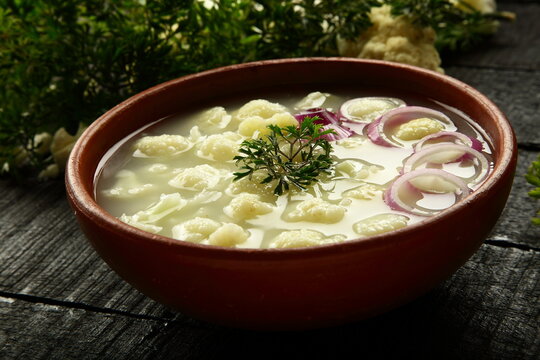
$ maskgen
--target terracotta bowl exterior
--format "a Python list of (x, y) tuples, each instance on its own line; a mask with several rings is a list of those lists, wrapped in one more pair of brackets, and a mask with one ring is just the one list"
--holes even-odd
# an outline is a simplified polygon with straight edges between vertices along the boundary
[[(68, 198), (82, 229), (94, 248), (113, 270), (144, 294), (172, 308), (194, 317), (224, 325), (254, 329), (279, 330), (304, 329), (335, 325), (377, 315), (407, 302), (426, 292), (455, 272), (478, 249), (500, 216), (510, 191), (516, 164), (517, 151), (514, 134), (506, 118), (494, 104), (473, 88), (450, 77), (406, 65), (344, 58), (308, 58), (264, 61), (221, 68), (173, 80), (147, 90), (127, 100), (110, 110), (91, 125), (76, 144), (69, 159), (66, 176)], [(217, 99), (230, 92), (246, 94), (264, 87), (308, 85), (313, 83), (363, 87), (374, 86), (413, 92), (457, 108), (470, 116), (485, 130), (493, 145), (495, 166), (487, 181), (474, 193), (458, 204), (423, 222), (389, 233), (335, 245), (298, 249), (263, 250), (259, 249), (233, 249), (187, 243), (148, 233), (127, 225), (110, 215), (95, 202), (94, 193), (96, 171), (104, 154), (121, 139), (149, 123), (180, 111), (185, 107)]]

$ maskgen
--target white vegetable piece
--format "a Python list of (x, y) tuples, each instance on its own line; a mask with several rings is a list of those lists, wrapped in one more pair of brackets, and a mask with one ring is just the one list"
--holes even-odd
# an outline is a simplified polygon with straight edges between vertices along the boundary
[[(170, 194), (162, 194), (159, 201), (145, 210), (140, 211), (130, 216), (123, 213), (119, 220), (146, 231), (157, 232), (161, 230), (161, 226), (148, 226), (151, 225), (155, 225), (156, 222), (171, 214), (172, 213), (181, 209), (187, 204), (187, 201), (181, 197), (180, 193), (174, 193)], [(147, 230), (148, 227), (151, 230)]]
[(231, 132), (226, 132), (223, 134), (212, 135), (202, 141), (198, 146), (197, 156), (206, 159), (216, 161), (233, 161), (233, 159), (238, 153), (239, 146), (243, 138), (241, 135)]
[(265, 183), (266, 184), (260, 183), (268, 176), (262, 172), (255, 172), (250, 179), (249, 177), (245, 177), (237, 181), (233, 181), (228, 187), (225, 191), (227, 195), (232, 197), (239, 194), (244, 193), (248, 193), (255, 194), (259, 195), (262, 199), (274, 199), (273, 189), (275, 188), (275, 182)]
[(424, 117), (412, 120), (400, 125), (397, 130), (395, 136), (402, 140), (417, 140), (421, 139), (426, 136), (439, 132), (445, 129), (445, 125), (438, 121), (434, 119)]
[(332, 95), (328, 93), (322, 93), (318, 91), (310, 93), (305, 97), (295, 104), (295, 109), (302, 110), (306, 110), (314, 108), (324, 107), (325, 103)]
[(212, 189), (216, 188), (223, 176), (220, 170), (206, 164), (198, 165), (192, 168), (180, 169), (176, 176), (168, 182), (170, 186), (181, 189), (197, 191)]
[(224, 129), (230, 122), (232, 118), (223, 107), (218, 106), (209, 109), (201, 113), (197, 120), (197, 124), (206, 130), (215, 130)]
[(260, 117), (264, 119), (269, 119), (274, 115), (280, 113), (287, 112), (287, 109), (282, 105), (277, 103), (273, 103), (266, 100), (260, 99), (250, 101), (241, 107), (236, 114), (236, 118), (242, 120), (251, 117), (256, 116)]
[(346, 102), (341, 106), (340, 111), (341, 115), (353, 122), (371, 123), (371, 122), (383, 114), (397, 107), (405, 106), (405, 104), (402, 100), (395, 98), (367, 97), (358, 98), (352, 99)]
[(259, 196), (255, 194), (243, 193), (232, 199), (232, 200), (228, 206), (224, 208), (224, 213), (230, 217), (235, 220), (241, 220), (250, 219), (261, 215), (271, 213), (274, 207), (271, 204), (261, 201)]
[(287, 217), (289, 221), (305, 221), (321, 223), (335, 223), (340, 221), (344, 216), (346, 209), (341, 206), (332, 204), (319, 198), (313, 198), (299, 203), (293, 211), (289, 213)]
[(375, 235), (399, 229), (406, 226), (409, 220), (409, 218), (403, 215), (395, 214), (381, 214), (370, 217), (356, 223), (353, 226), (354, 231), (360, 235), (367, 236)]
[(172, 235), (174, 239), (197, 243), (207, 239), (214, 232), (222, 225), (218, 222), (207, 218), (196, 217), (195, 218), (178, 225), (175, 225), (172, 229)]
[(353, 189), (347, 191), (342, 194), (346, 198), (351, 198), (361, 200), (371, 200), (378, 196), (382, 196), (384, 189), (382, 186), (378, 185), (365, 183)]
[(286, 112), (281, 112), (273, 115), (269, 118), (266, 119), (259, 116), (252, 116), (245, 119), (241, 122), (238, 129), (239, 133), (247, 137), (251, 137), (255, 135), (259, 137), (267, 135), (271, 133), (271, 130), (266, 126), (271, 125), (275, 125), (282, 128), (288, 126), (293, 126), (297, 127), (299, 124), (297, 120), (290, 113)]
[(345, 160), (337, 164), (335, 168), (338, 172), (349, 177), (350, 178), (360, 180), (368, 178), (371, 174), (377, 172), (379, 169), (375, 166), (367, 166), (358, 161), (350, 160)]
[(429, 27), (422, 27), (412, 23), (407, 16), (395, 16), (391, 15), (392, 6), (384, 5), (380, 7), (373, 7), (370, 14), (370, 19), (373, 25), (359, 36), (356, 40), (350, 41), (342, 38), (338, 39), (338, 50), (341, 56), (345, 56), (392, 61), (413, 65), (437, 71), (443, 73), (440, 56), (435, 47), (435, 31)]
[(174, 156), (189, 150), (193, 145), (188, 139), (180, 135), (166, 135), (152, 136), (144, 136), (135, 143), (135, 151), (133, 156), (138, 157), (167, 157)]
[(305, 229), (285, 231), (280, 234), (273, 240), (271, 242), (269, 246), (271, 248), (294, 248), (315, 246), (322, 245), (333, 244), (344, 241), (347, 238), (343, 235), (336, 235), (328, 237), (317, 231)]
[(347, 138), (341, 139), (336, 141), (336, 144), (343, 147), (347, 149), (356, 148), (360, 147), (365, 141), (367, 139), (363, 136), (352, 136)]
[(137, 176), (135, 172), (128, 170), (122, 169), (115, 175), (116, 181), (114, 185), (109, 189), (104, 190), (100, 193), (104, 195), (104, 196), (114, 198), (123, 199), (135, 197), (142, 194), (150, 192), (156, 188), (155, 184), (146, 183), (142, 183)]
[(118, 219), (127, 224), (137, 228), (141, 230), (146, 231), (152, 233), (156, 233), (160, 232), (163, 228), (163, 227), (150, 224), (144, 222), (140, 220), (137, 216), (133, 215), (134, 216), (128, 216), (124, 214), (122, 214)]
[(207, 242), (211, 245), (230, 247), (233, 247), (246, 241), (249, 237), (249, 233), (240, 226), (236, 224), (230, 223), (225, 223), (210, 235)]

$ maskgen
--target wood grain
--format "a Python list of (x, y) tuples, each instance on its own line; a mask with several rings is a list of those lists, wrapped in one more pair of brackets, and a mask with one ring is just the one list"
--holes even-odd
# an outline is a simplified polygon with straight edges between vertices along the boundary
[(80, 231), (67, 204), (62, 180), (22, 187), (0, 179), (0, 359), (198, 359), (221, 358), (228, 356), (266, 358), (290, 357), (305, 358), (403, 358), (407, 355), (440, 359), (520, 359), (531, 360), (540, 358), (539, 305), (540, 291), (540, 227), (533, 227), (529, 220), (540, 205), (525, 194), (532, 187), (522, 178), (530, 162), (540, 154), (540, 80), (540, 3), (535, 0), (502, 0), (498, 9), (516, 12), (518, 20), (512, 24), (503, 24), (497, 36), (475, 51), (444, 61), (447, 73), (475, 87), (492, 99), (507, 115), (515, 130), (520, 148), (517, 174), (507, 205), (500, 220), (484, 245), (456, 274), (428, 294), (405, 306), (373, 319), (336, 328), (296, 333), (258, 333), (214, 326), (171, 311), (136, 291), (110, 270), (89, 245)]
[(224, 358), (228, 356), (255, 357), (259, 359), (290, 358), (338, 358), (367, 356), (381, 358), (402, 358), (407, 355), (416, 357), (425, 356), (444, 359), (536, 359), (539, 354), (538, 323), (531, 321), (539, 317), (538, 305), (540, 272), (536, 265), (539, 255), (535, 252), (484, 245), (474, 257), (448, 281), (416, 301), (376, 318), (335, 328), (293, 333), (276, 333), (253, 332), (220, 327), (180, 317), (175, 319), (141, 319), (126, 315), (106, 313), (0, 297), (0, 314), (5, 321), (0, 322), (0, 358), (63, 359), (67, 358), (194, 359)]
[(474, 87), (489, 98), (504, 112), (515, 131), (518, 143), (540, 151), (540, 81), (540, 71), (531, 72), (527, 71), (495, 69), (481, 69), (465, 67), (450, 67), (446, 69), (447, 74), (460, 80)]
[(533, 71), (540, 70), (540, 28), (540, 23), (538, 20), (540, 16), (540, 3), (536, 0), (531, 1), (511, 2), (499, 2), (498, 9), (501, 11), (508, 11), (516, 14), (516, 20), (513, 22), (501, 22), (500, 27), (496, 35), (492, 37), (482, 45), (467, 53), (447, 58), (443, 62), (443, 67), (454, 65), (458, 65), (476, 68), (483, 67), (495, 68), (498, 69), (503, 68), (515, 70), (528, 70)]

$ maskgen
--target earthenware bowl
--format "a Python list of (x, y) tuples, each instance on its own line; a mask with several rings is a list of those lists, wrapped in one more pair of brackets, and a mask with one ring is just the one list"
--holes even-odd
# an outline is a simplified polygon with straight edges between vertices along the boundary
[[(107, 112), (89, 127), (76, 144), (69, 159), (66, 176), (68, 198), (82, 229), (92, 245), (110, 267), (142, 293), (171, 308), (200, 319), (236, 327), (277, 330), (314, 328), (351, 322), (382, 313), (416, 298), (453, 274), (478, 249), (498, 219), (508, 197), (516, 164), (516, 143), (512, 129), (502, 113), (491, 101), (471, 87), (450, 77), (414, 67), (386, 62), (339, 58), (306, 58), (268, 61), (230, 66), (176, 79), (154, 87), (128, 99)], [(400, 92), (411, 92), (455, 107), (477, 121), (492, 142), (495, 165), (488, 179), (478, 190), (456, 205), (420, 223), (389, 233), (335, 245), (298, 249), (272, 250), (220, 248), (183, 242), (145, 232), (125, 224), (109, 214), (95, 201), (94, 190), (96, 175), (103, 155), (124, 137), (149, 123), (192, 107), (201, 106), (232, 94), (254, 94), (266, 88), (320, 87), (327, 85), (333, 87), (345, 86), (386, 88)]]

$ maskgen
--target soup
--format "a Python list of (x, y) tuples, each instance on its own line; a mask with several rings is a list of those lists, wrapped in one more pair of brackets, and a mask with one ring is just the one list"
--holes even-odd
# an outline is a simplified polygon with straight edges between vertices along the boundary
[[(280, 248), (312, 246), (336, 243), (392, 231), (423, 220), (451, 206), (479, 186), (489, 173), (492, 165), (490, 146), (480, 130), (463, 113), (435, 102), (390, 96), (374, 96), (350, 97), (315, 91), (306, 96), (281, 100), (254, 99), (226, 106), (217, 106), (189, 115), (174, 116), (155, 123), (124, 140), (108, 154), (98, 175), (95, 198), (105, 209), (129, 225), (179, 240), (202, 244), (244, 248)], [(311, 121), (330, 133), (322, 137), (331, 147), (332, 167), (306, 186), (290, 185), (288, 191), (277, 192), (277, 180), (268, 178), (268, 172), (257, 170), (244, 177), (240, 176), (246, 152), (239, 151), (255, 140), (268, 141), (272, 125), (287, 134), (287, 127), (300, 128), (305, 121)], [(276, 151), (277, 156), (289, 147), (285, 140)], [(319, 156), (322, 150), (317, 148), (311, 156)], [(298, 151), (290, 145), (291, 154)]]

